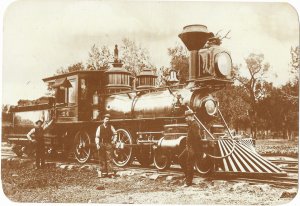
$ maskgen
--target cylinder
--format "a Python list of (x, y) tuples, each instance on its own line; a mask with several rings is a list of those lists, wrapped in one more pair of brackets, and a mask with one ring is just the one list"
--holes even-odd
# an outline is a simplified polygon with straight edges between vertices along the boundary
[(161, 138), (158, 143), (158, 147), (163, 148), (175, 148), (179, 146), (181, 139), (177, 138), (179, 139), (175, 139), (167, 140), (163, 138)]

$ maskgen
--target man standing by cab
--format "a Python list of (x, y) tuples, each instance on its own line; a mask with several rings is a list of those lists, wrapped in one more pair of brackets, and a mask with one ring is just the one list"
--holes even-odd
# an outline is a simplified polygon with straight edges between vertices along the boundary
[(187, 153), (185, 177), (186, 179), (186, 186), (191, 186), (192, 184), (194, 168), (195, 161), (196, 159), (196, 155), (200, 153), (202, 151), (198, 151), (201, 149), (200, 143), (201, 145), (200, 139), (201, 141), (201, 131), (194, 117), (195, 113), (191, 110), (190, 109), (186, 111), (185, 112), (185, 118), (188, 125), (188, 129), (186, 145), (186, 149)]
[[(41, 120), (36, 121), (35, 124), (35, 128), (32, 129), (27, 135), (28, 140), (35, 143), (36, 155), (36, 167), (37, 169), (42, 168), (44, 168), (45, 164), (45, 150), (44, 133), (47, 128), (52, 124), (53, 120), (53, 119), (47, 123), (43, 124), (45, 123)], [(33, 137), (34, 139), (34, 140), (32, 139)]]
[(110, 177), (114, 177), (116, 172), (114, 171), (113, 166), (113, 158), (114, 144), (116, 143), (117, 139), (117, 135), (116, 131), (112, 125), (111, 126), (109, 122), (110, 118), (110, 114), (105, 114), (104, 116), (103, 123), (97, 128), (96, 133), (95, 141), (98, 152), (99, 155), (99, 153), (100, 147), (101, 149), (101, 154), (99, 158), (101, 159), (100, 164), (100, 172), (99, 177), (106, 177), (106, 176)]

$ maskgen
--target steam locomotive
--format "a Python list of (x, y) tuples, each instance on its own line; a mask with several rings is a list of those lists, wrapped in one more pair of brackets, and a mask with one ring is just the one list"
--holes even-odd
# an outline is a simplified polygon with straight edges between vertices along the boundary
[[(118, 51), (116, 46), (114, 61), (109, 69), (93, 71), (75, 71), (42, 79), (54, 93), (53, 97), (42, 97), (33, 104), (21, 102), (10, 109), (14, 116), (14, 125), (13, 132), (9, 134), (10, 141), (20, 145), (24, 143), (25, 134), (37, 119), (49, 120), (53, 115), (56, 120), (48, 135), (48, 152), (60, 151), (64, 154), (73, 154), (79, 163), (85, 163), (91, 158), (96, 158), (94, 142), (96, 127), (102, 123), (101, 117), (108, 112), (111, 116), (111, 122), (117, 130), (118, 139), (114, 152), (114, 162), (117, 166), (122, 167), (130, 164), (134, 159), (144, 166), (148, 166), (154, 163), (155, 167), (161, 170), (169, 168), (171, 164), (179, 164), (184, 167), (183, 163), (180, 158), (184, 151), (187, 131), (187, 125), (184, 118), (184, 110), (191, 109), (196, 113), (195, 117), (204, 135), (202, 142), (205, 153), (197, 158), (195, 166), (198, 172), (205, 174), (212, 171), (254, 172), (258, 171), (268, 173), (271, 169), (273, 173), (283, 174), (281, 170), (272, 166), (264, 160), (259, 159), (250, 137), (233, 137), (218, 107), (219, 102), (211, 95), (216, 91), (221, 89), (232, 82), (232, 62), (230, 54), (227, 50), (221, 47), (217, 37), (203, 25), (189, 25), (184, 27), (179, 37), (190, 52), (188, 79), (184, 84), (179, 84), (175, 71), (171, 70), (167, 87), (156, 87), (155, 81), (157, 77), (151, 69), (145, 69), (134, 78), (130, 72), (125, 69), (118, 57)], [(219, 123), (215, 125), (215, 119), (220, 119)], [(268, 170), (262, 169), (268, 166)]]

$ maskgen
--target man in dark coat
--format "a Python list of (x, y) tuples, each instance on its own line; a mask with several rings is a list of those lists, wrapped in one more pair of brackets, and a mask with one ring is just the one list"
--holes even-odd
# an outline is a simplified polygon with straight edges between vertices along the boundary
[(111, 115), (107, 114), (105, 116), (104, 114), (103, 124), (102, 124), (97, 128), (96, 133), (95, 141), (98, 152), (99, 155), (99, 153), (100, 147), (101, 149), (100, 166), (100, 171), (98, 176), (100, 177), (104, 177), (108, 176), (110, 177), (114, 177), (116, 172), (114, 171), (113, 166), (113, 160), (114, 144), (116, 143), (117, 139), (117, 135), (116, 131), (113, 126), (109, 124), (110, 116)]
[(27, 135), (28, 140), (35, 143), (36, 153), (36, 167), (37, 169), (42, 168), (44, 168), (45, 164), (45, 149), (44, 134), (45, 130), (49, 128), (53, 121), (53, 119), (47, 123), (43, 124), (45, 123), (41, 120), (36, 121), (35, 124), (35, 128), (32, 129)]
[(200, 143), (201, 137), (201, 131), (199, 127), (199, 126), (194, 118), (194, 114), (196, 114), (191, 110), (187, 110), (185, 113), (185, 118), (188, 124), (188, 129), (186, 145), (186, 150), (187, 152), (185, 173), (186, 181), (186, 186), (191, 186), (192, 184), (194, 168), (195, 161), (196, 159), (196, 155), (200, 153), (201, 146), (200, 148), (201, 141)]

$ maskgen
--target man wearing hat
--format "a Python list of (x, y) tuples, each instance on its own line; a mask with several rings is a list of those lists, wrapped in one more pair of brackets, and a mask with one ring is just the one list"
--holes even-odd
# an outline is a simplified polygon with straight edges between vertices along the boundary
[(99, 177), (107, 177), (105, 176), (113, 177), (115, 176), (115, 172), (113, 168), (113, 144), (115, 144), (117, 140), (117, 133), (113, 126), (109, 124), (110, 117), (109, 113), (104, 115), (103, 123), (97, 128), (96, 133), (95, 141), (98, 152), (99, 155), (99, 153), (100, 147), (101, 149), (100, 162), (100, 166)]
[[(47, 123), (43, 124), (45, 123), (41, 120), (36, 121), (35, 124), (35, 128), (32, 129), (27, 135), (28, 140), (35, 143), (36, 149), (36, 167), (37, 169), (42, 168), (44, 168), (45, 164), (45, 150), (44, 135), (44, 131), (49, 128), (53, 121), (53, 119)], [(34, 137), (34, 140), (31, 138)]]
[(194, 168), (196, 153), (200, 153), (199, 152), (200, 147), (199, 146), (201, 138), (201, 131), (194, 117), (195, 113), (192, 110), (188, 109), (190, 110), (185, 111), (185, 119), (188, 125), (188, 130), (186, 144), (187, 157), (186, 158), (185, 179), (186, 177), (186, 186), (191, 186), (192, 184)]

